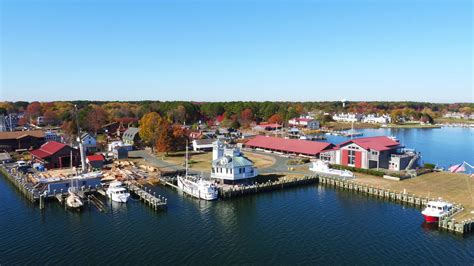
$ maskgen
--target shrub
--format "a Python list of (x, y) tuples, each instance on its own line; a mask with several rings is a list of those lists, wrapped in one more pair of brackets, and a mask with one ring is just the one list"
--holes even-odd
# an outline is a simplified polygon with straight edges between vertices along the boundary
[(424, 168), (427, 169), (431, 169), (431, 170), (435, 168), (437, 166), (435, 164), (429, 163), (424, 163)]
[(383, 171), (371, 169), (365, 169), (348, 166), (341, 165), (337, 164), (332, 164), (331, 167), (335, 169), (344, 170), (348, 170), (354, 172), (360, 173), (377, 176), (382, 177), (386, 174)]

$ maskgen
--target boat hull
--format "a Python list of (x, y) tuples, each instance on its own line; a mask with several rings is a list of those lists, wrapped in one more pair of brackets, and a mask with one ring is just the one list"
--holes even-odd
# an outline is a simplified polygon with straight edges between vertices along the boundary
[(431, 216), (427, 215), (423, 215), (425, 220), (425, 222), (430, 223), (438, 223), (439, 219), (439, 217)]
[(178, 177), (178, 181), (177, 181), (179, 189), (180, 189), (185, 193), (194, 197), (201, 199), (208, 200), (208, 201), (215, 200), (218, 198), (217, 192), (215, 193), (210, 193), (202, 192), (198, 187), (188, 180)]

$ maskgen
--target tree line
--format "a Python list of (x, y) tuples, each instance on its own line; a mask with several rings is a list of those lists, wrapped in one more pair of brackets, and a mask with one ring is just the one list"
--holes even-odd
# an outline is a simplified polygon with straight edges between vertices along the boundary
[(199, 122), (213, 125), (216, 121), (224, 126), (236, 128), (248, 127), (255, 123), (266, 121), (273, 123), (284, 123), (290, 119), (311, 112), (315, 112), (316, 118), (322, 121), (331, 120), (323, 113), (338, 113), (342, 112), (388, 114), (392, 116), (395, 123), (403, 118), (424, 119), (431, 119), (439, 117), (448, 112), (461, 112), (470, 115), (474, 109), (474, 103), (456, 103), (452, 104), (417, 102), (347, 102), (345, 108), (339, 101), (313, 102), (258, 102), (246, 101), (224, 102), (148, 101), (131, 101), (125, 102), (111, 101), (107, 102), (101, 101), (77, 101), (29, 102), (19, 101), (17, 102), (0, 102), (0, 114), (9, 113), (24, 113), (24, 117), (19, 121), (20, 125), (31, 122), (35, 123), (36, 117), (43, 116), (45, 125), (60, 126), (68, 133), (74, 134), (77, 129), (77, 122), (82, 129), (92, 132), (96, 132), (104, 125), (110, 122), (120, 122), (130, 125), (138, 126), (140, 118), (149, 113), (155, 113), (171, 124), (183, 124), (196, 126)]

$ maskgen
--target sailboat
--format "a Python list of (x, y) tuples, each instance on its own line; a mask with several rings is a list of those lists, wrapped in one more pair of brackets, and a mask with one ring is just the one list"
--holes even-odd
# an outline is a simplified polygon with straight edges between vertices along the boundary
[(188, 146), (186, 142), (186, 169), (185, 176), (177, 176), (178, 188), (187, 194), (200, 199), (209, 200), (214, 200), (218, 198), (218, 190), (216, 185), (211, 181), (203, 179), (202, 176), (192, 176), (188, 174)]
[(78, 193), (78, 187), (76, 186), (74, 186), (74, 182), (75, 181), (71, 180), (71, 185), (68, 189), (68, 192), (69, 194), (66, 199), (66, 206), (72, 209), (78, 209), (82, 208), (84, 204), (81, 198)]

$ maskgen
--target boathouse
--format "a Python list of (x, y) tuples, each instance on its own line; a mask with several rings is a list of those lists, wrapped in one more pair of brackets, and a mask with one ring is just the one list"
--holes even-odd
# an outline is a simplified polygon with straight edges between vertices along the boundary
[(45, 142), (44, 136), (44, 132), (40, 130), (36, 130), (32, 131), (22, 131), (4, 132), (0, 132), (0, 151), (5, 151), (9, 152), (21, 149), (33, 149), (37, 148)]
[(287, 139), (275, 137), (267, 136), (256, 136), (255, 138), (251, 139), (246, 143), (245, 142), (245, 147), (260, 150), (270, 151), (283, 154), (290, 154), (306, 156), (311, 157), (316, 157), (322, 152), (330, 149), (334, 147), (334, 145), (330, 143), (326, 142), (319, 142), (303, 140), (295, 139)]
[(44, 144), (37, 149), (30, 152), (32, 157), (32, 161), (34, 162), (43, 164), (46, 168), (50, 169), (68, 167), (74, 166), (78, 166), (80, 160), (79, 151), (65, 144), (53, 141), (51, 141)]
[(346, 141), (328, 150), (321, 152), (320, 159), (327, 162), (335, 164), (340, 164), (346, 166), (368, 169), (373, 168), (380, 168), (398, 171), (413, 167), (419, 157), (417, 153), (404, 151), (402, 145), (396, 140), (390, 137), (382, 136), (378, 136), (376, 137), (370, 137), (358, 138)]

